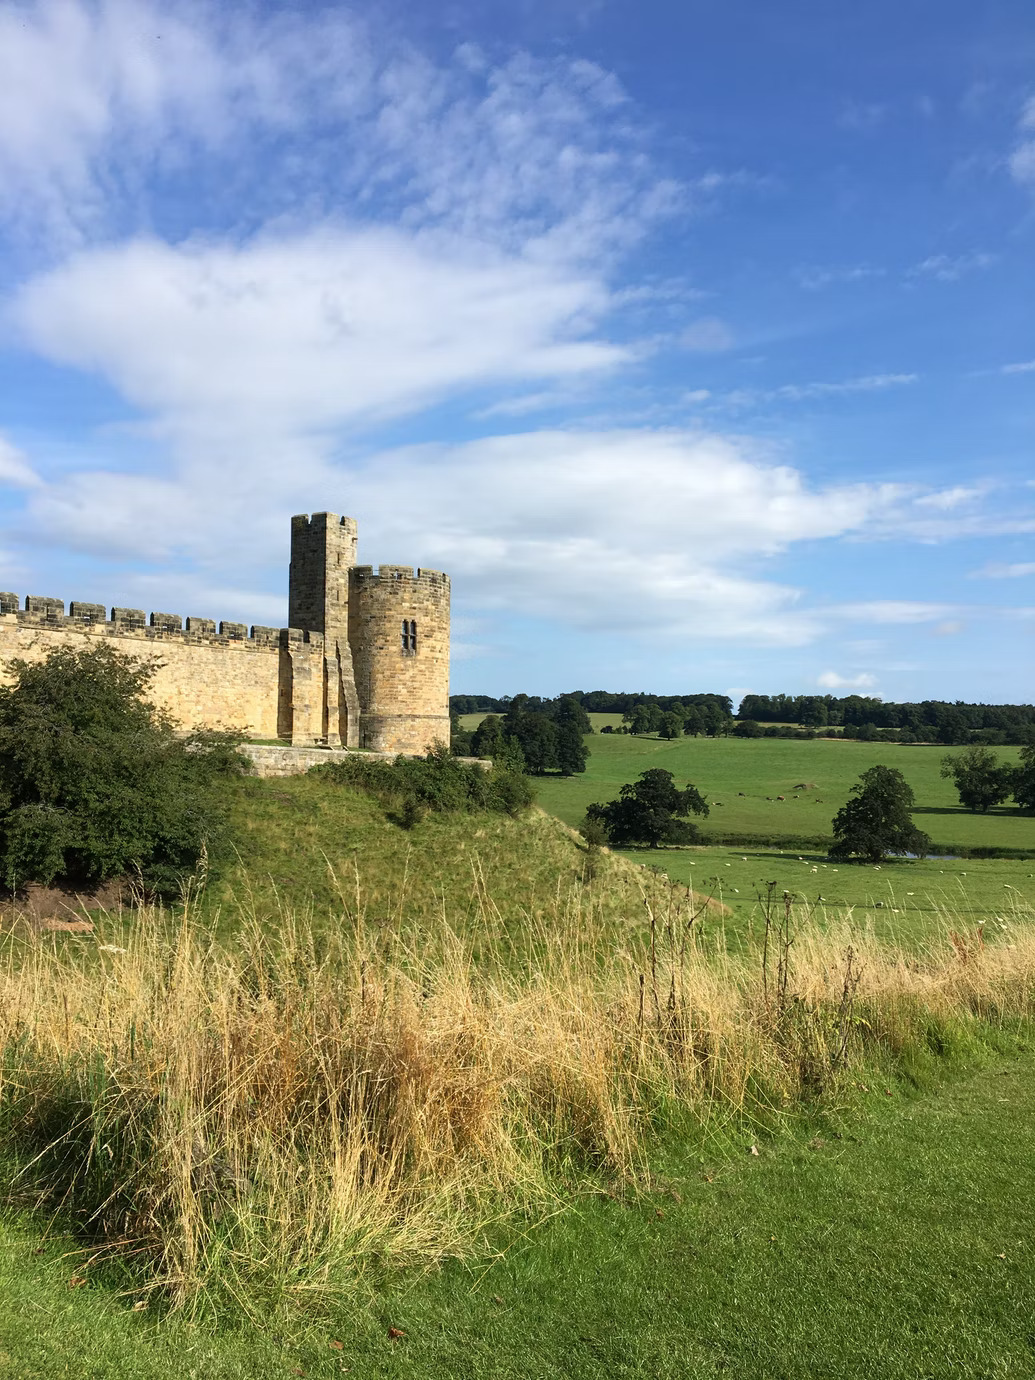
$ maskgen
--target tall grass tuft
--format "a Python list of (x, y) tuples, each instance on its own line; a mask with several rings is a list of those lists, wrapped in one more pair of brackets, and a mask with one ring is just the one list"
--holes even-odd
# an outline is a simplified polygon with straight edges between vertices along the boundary
[(135, 1281), (191, 1308), (219, 1307), (221, 1301), (306, 1302), (349, 1288), (370, 1262), (418, 1263), (481, 1250), (492, 1223), (514, 1213), (541, 1214), (585, 1187), (644, 1183), (654, 1137), (722, 1114), (761, 1118), (806, 1098), (828, 1097), (876, 1060), (905, 1068), (984, 1025), (1030, 1020), (1035, 1002), (1035, 917), (1018, 910), (995, 945), (946, 921), (945, 939), (920, 958), (882, 947), (847, 915), (823, 928), (806, 924), (791, 905), (770, 906), (758, 951), (736, 958), (698, 935), (705, 899), (660, 887), (645, 895), (646, 939), (605, 944), (584, 888), (562, 896), (518, 937), (494, 920), (490, 889), (479, 881), (474, 905), (481, 922), (461, 934), (443, 922), (419, 941), (400, 924), (369, 924), (359, 895), (343, 902), (332, 939), (286, 909), (275, 932), (256, 922), (229, 941), (215, 939), (196, 918), (190, 897), (178, 919), (146, 905), (127, 918), (113, 915), (91, 940), (8, 938), (0, 967), (0, 1115), (7, 1191), (72, 1221), (97, 1254), (126, 1261)]

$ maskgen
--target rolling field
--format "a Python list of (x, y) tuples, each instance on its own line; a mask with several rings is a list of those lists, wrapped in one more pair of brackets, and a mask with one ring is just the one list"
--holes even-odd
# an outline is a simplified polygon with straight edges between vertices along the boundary
[[(589, 803), (613, 799), (621, 786), (652, 766), (671, 770), (679, 785), (692, 780), (713, 808), (702, 830), (718, 842), (724, 835), (753, 836), (763, 840), (779, 835), (803, 839), (830, 837), (830, 821), (863, 771), (878, 763), (900, 769), (916, 793), (915, 823), (930, 834), (939, 852), (952, 852), (956, 847), (991, 846), (1035, 849), (1035, 820), (1008, 806), (980, 816), (960, 809), (953, 784), (939, 775), (942, 758), (949, 749), (818, 739), (812, 741), (682, 738), (675, 740), (595, 733), (589, 740), (591, 754), (586, 774), (573, 778), (547, 778), (538, 783), (540, 804), (577, 828)], [(1003, 760), (1016, 761), (1017, 748), (997, 749)], [(814, 783), (814, 789), (795, 792), (798, 783)]]
[[(706, 848), (629, 852), (627, 857), (663, 868), (674, 879), (715, 895), (731, 908), (738, 933), (755, 926), (759, 917), (758, 895), (770, 882), (820, 910), (855, 907), (881, 936), (907, 943), (941, 927), (944, 913), (993, 926), (1007, 919), (1016, 901), (1035, 902), (1035, 859), (980, 859), (943, 857), (870, 866), (827, 863), (825, 843), (832, 819), (862, 772), (878, 762), (901, 769), (918, 798), (914, 819), (931, 836), (939, 853), (984, 846), (1035, 850), (1035, 820), (1009, 806), (978, 816), (960, 808), (953, 784), (938, 774), (946, 749), (817, 739), (812, 741), (682, 738), (675, 741), (598, 733), (603, 724), (620, 722), (619, 716), (595, 715), (588, 770), (581, 777), (537, 779), (539, 804), (576, 828), (590, 803), (614, 798), (622, 785), (654, 766), (672, 771), (679, 786), (691, 780), (707, 798), (712, 811), (700, 828), (716, 845)], [(1005, 760), (1017, 760), (1015, 747), (997, 749)], [(803, 782), (812, 789), (794, 791)]]

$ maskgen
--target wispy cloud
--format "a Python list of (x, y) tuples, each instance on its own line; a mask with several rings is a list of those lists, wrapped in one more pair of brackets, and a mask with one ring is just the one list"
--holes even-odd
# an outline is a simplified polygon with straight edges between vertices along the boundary
[(732, 348), (735, 343), (735, 336), (728, 324), (716, 317), (706, 317), (694, 321), (679, 334), (677, 342), (681, 348), (691, 351), (706, 353), (722, 352)]
[(393, 220), (411, 230), (431, 226), (512, 249), (536, 241), (539, 253), (579, 258), (627, 243), (648, 220), (674, 204), (678, 189), (654, 171), (624, 93), (613, 75), (585, 59), (537, 59), (522, 53), (496, 64), (469, 43), (439, 64), (404, 44), (378, 45), (370, 26), (345, 10), (270, 14), (201, 4), (178, 10), (151, 0), (33, 0), (0, 13), (0, 191), (4, 208), (35, 242), (43, 233), (63, 247), (150, 227), (186, 166), (207, 184), (195, 218), (237, 216), (252, 161), (258, 160), (263, 183), (248, 188), (252, 216), (348, 214)]
[(778, 402), (789, 402), (793, 403), (884, 391), (916, 384), (920, 376), (914, 373), (885, 373), (835, 381), (816, 381), (800, 384), (787, 384), (769, 389), (741, 389), (720, 395), (717, 400), (723, 405), (736, 409), (747, 408)]
[(1035, 373), (1035, 360), (1028, 361), (1018, 362), (1008, 364), (1001, 366), (999, 372), (1006, 376)]
[(989, 564), (982, 568), (972, 572), (973, 578), (1008, 579), (1020, 578), (1035, 575), (1035, 562), (1000, 563), (995, 562)]
[(43, 482), (30, 465), (25, 455), (7, 439), (0, 434), (0, 484), (5, 484), (15, 488), (30, 490), (41, 486)]
[(951, 488), (920, 496), (915, 499), (916, 506), (922, 509), (930, 509), (939, 512), (948, 512), (981, 500), (988, 491), (987, 486), (972, 486), (958, 485)]
[(842, 675), (829, 669), (817, 676), (817, 684), (822, 688), (831, 690), (842, 689), (851, 689), (856, 690), (871, 689), (877, 685), (877, 679), (874, 675), (865, 672), (852, 675)]
[(799, 284), (808, 291), (819, 291), (835, 284), (851, 284), (870, 281), (887, 276), (886, 268), (864, 264), (843, 266), (806, 266), (796, 269), (794, 275)]
[(957, 255), (938, 254), (929, 256), (908, 270), (906, 276), (913, 279), (928, 278), (943, 282), (954, 282), (969, 274), (987, 269), (996, 262), (996, 256), (988, 252), (974, 252)]
[(886, 103), (849, 101), (842, 106), (837, 118), (838, 125), (844, 129), (861, 133), (869, 133), (879, 127), (885, 120), (890, 112)]
[(941, 621), (958, 611), (955, 606), (932, 602), (897, 600), (874, 600), (842, 605), (830, 613), (847, 621), (880, 624), (902, 624), (907, 625)]
[(1022, 109), (1018, 122), (1018, 137), (1008, 161), (1010, 171), (1014, 179), (1022, 185), (1035, 187), (1035, 97), (1028, 99)]

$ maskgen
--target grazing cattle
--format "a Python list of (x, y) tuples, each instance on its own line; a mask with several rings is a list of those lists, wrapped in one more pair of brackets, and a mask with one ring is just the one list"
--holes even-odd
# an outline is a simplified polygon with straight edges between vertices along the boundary
[(776, 798), (777, 801), (784, 801), (786, 796), (780, 795), (779, 794)]

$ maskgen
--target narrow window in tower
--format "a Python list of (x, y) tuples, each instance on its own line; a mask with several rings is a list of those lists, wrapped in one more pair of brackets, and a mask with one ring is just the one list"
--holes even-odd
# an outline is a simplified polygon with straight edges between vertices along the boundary
[(417, 625), (415, 620), (402, 620), (401, 649), (404, 653), (415, 653), (417, 649)]
[(409, 643), (409, 651), (416, 654), (417, 648), (417, 624), (415, 620), (410, 620)]

